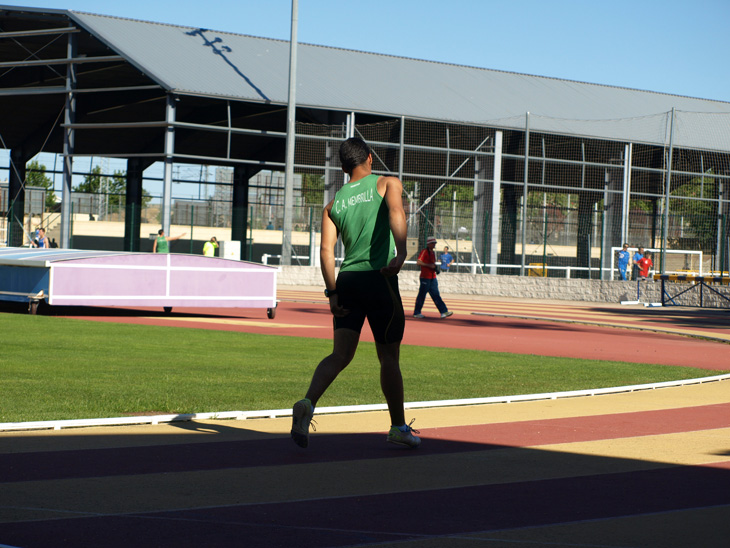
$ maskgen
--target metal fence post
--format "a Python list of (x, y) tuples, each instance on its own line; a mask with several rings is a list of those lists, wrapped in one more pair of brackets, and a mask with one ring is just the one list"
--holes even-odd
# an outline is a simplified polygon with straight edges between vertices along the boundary
[(661, 250), (661, 274), (666, 274), (666, 251), (668, 240), (669, 211), (670, 203), (669, 204), (671, 183), (672, 163), (674, 136), (675, 114), (675, 108), (673, 107), (671, 111), (669, 148), (669, 155), (667, 167), (667, 173), (665, 195), (664, 220), (663, 224)]
[(525, 119), (525, 151), (524, 166), (523, 189), (522, 225), (521, 244), (522, 247), (521, 260), (520, 276), (525, 276), (526, 245), (527, 213), (528, 189), (529, 150), (530, 142), (530, 133), (529, 118), (530, 114), (528, 110)]

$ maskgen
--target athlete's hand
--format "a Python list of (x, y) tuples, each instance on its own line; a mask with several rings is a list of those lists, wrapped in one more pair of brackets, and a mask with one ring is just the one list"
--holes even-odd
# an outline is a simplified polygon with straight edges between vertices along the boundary
[(330, 309), (333, 316), (338, 317), (343, 317), (349, 314), (350, 310), (343, 307), (339, 305), (338, 295), (332, 295), (329, 299)]
[(381, 274), (386, 277), (390, 277), (398, 274), (402, 267), (405, 261), (405, 256), (402, 257), (396, 256), (390, 262), (387, 266), (380, 269)]

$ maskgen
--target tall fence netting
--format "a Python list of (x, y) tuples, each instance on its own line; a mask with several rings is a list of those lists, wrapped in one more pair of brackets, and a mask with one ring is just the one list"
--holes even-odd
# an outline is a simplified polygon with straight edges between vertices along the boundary
[[(373, 149), (373, 172), (398, 176), (403, 183), (410, 263), (431, 234), (439, 240), (437, 252), (448, 246), (456, 262), (455, 270), (463, 272), (605, 279), (617, 278), (616, 251), (626, 242), (632, 250), (641, 247), (653, 253), (654, 272), (727, 273), (730, 254), (730, 113), (703, 113), (674, 111), (642, 117), (601, 121), (558, 119), (534, 115), (471, 124), (439, 122), (401, 117), (374, 123), (324, 124), (296, 123), (294, 202), (284, 204), (286, 181), (282, 170), (261, 170), (248, 180), (245, 220), (248, 237), (256, 244), (255, 231), (282, 231), (285, 206), (292, 209), (293, 252), (295, 263), (310, 264), (319, 242), (322, 208), (346, 181), (338, 159), (339, 144), (349, 135), (361, 136)], [(231, 228), (233, 221), (233, 169), (229, 167), (176, 165), (172, 189), (171, 219), (177, 226)], [(124, 221), (127, 208), (122, 190), (72, 195), (75, 220)], [(141, 224), (156, 225), (161, 222), (161, 196), (150, 193), (142, 201)], [(45, 212), (40, 221), (58, 225), (59, 213)], [(6, 239), (13, 226), (6, 217), (0, 228)], [(23, 230), (29, 233), (36, 221), (24, 223)], [(631, 133), (631, 142), (621, 137)], [(589, 137), (599, 132), (604, 138)]]

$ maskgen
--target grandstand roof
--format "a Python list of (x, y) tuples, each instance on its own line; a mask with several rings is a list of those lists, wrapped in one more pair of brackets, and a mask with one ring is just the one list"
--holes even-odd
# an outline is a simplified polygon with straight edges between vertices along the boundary
[[(709, 112), (730, 112), (730, 103), (500, 71), (305, 44), (299, 44), (297, 101), (300, 105), (437, 119), (475, 122), (531, 113), (559, 118), (610, 119), (640, 116), (676, 109)], [(289, 42), (236, 34), (69, 11), (71, 17), (168, 89), (186, 93), (283, 103), (287, 102), (288, 84)]]

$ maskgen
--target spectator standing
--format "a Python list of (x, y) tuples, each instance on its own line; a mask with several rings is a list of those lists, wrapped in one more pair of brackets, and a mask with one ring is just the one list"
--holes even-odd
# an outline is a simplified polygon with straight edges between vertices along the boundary
[(626, 281), (627, 279), (627, 270), (630, 257), (630, 253), (628, 249), (629, 245), (626, 242), (618, 253), (618, 268), (621, 280)]
[(50, 242), (43, 227), (38, 230), (37, 245), (38, 248), (43, 248), (50, 249)]
[(449, 251), (448, 246), (445, 246), (443, 252), (440, 257), (441, 265), (441, 272), (448, 272), (450, 266), (453, 262), (453, 258)]
[(203, 256), (214, 257), (215, 255), (215, 250), (219, 247), (217, 240), (214, 235), (209, 241), (205, 242), (203, 249)]
[(638, 279), (640, 271), (640, 267), (639, 262), (643, 259), (644, 253), (644, 248), (639, 245), (637, 252), (633, 255), (632, 262), (633, 267), (632, 268), (632, 280)]

